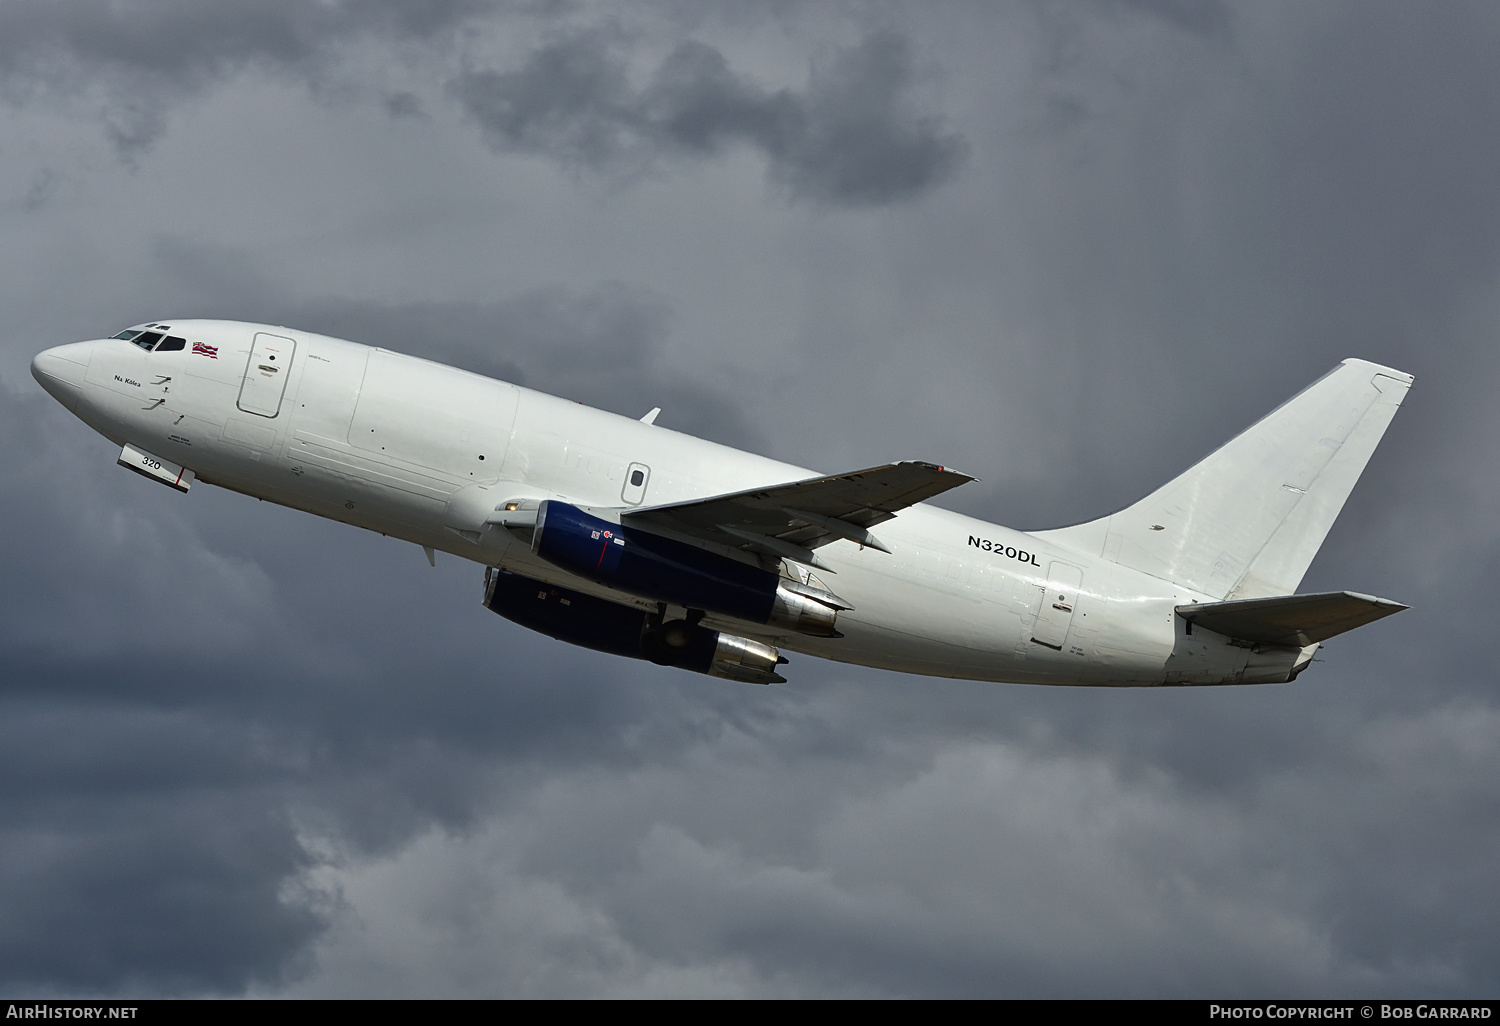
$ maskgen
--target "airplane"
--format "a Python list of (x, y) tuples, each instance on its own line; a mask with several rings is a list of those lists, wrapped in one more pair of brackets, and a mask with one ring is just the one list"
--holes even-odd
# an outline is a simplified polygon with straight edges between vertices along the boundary
[(914, 674), (1030, 684), (1140, 686), (1285, 683), (1297, 678), (1327, 639), (1408, 607), (1354, 591), (1297, 595), (1296, 588), (1411, 385), (1412, 375), (1361, 360), (1347, 360), (1254, 425), (1139, 502), (1101, 519), (1053, 530), (1018, 532), (926, 503), (973, 478), (947, 466), (911, 460), (827, 476), (676, 432), (655, 423), (659, 408), (636, 420), (412, 356), (274, 325), (191, 319), (142, 323), (115, 335), (51, 348), (34, 357), (32, 375), (61, 405), (121, 449), (117, 464), (184, 493), (199, 481), (415, 543), (432, 563), (439, 550), (485, 566), (483, 604), (502, 617), (565, 642), (730, 680), (784, 684), (785, 651)]

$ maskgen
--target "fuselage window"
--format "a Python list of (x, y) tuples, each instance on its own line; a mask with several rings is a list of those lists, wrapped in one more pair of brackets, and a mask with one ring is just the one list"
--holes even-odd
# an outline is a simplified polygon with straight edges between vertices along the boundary
[(114, 339), (125, 340), (129, 341), (141, 333), (141, 329), (129, 329), (119, 333), (113, 337)]
[(134, 344), (149, 352), (162, 337), (161, 333), (157, 332), (144, 332), (133, 340)]
[(155, 352), (178, 351), (184, 350), (186, 346), (186, 342), (185, 338), (172, 336), (168, 336), (156, 347)]

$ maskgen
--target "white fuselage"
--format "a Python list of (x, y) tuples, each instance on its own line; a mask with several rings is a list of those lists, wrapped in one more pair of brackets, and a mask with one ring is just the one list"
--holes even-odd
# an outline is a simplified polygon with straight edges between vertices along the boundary
[[(192, 469), (199, 480), (580, 591), (638, 605), (640, 600), (560, 570), (536, 556), (523, 538), (484, 521), (499, 502), (515, 498), (560, 499), (585, 507), (653, 506), (805, 479), (813, 472), (425, 360), (287, 328), (222, 321), (174, 321), (169, 331), (189, 341), (180, 352), (147, 352), (123, 339), (98, 340), (50, 349), (33, 364), (39, 381), (81, 419), (109, 439)], [(815, 638), (710, 615), (705, 624), (796, 652), (912, 673), (1012, 682), (1118, 685), (1245, 683), (1284, 679), (1311, 651), (1253, 649), (1208, 631), (1188, 632), (1173, 608), (1208, 596), (1054, 542), (926, 505), (904, 509), (876, 531), (889, 553), (838, 540), (817, 553), (834, 572), (825, 583), (854, 607), (838, 615), (839, 638)], [(631, 485), (632, 467), (645, 469), (643, 486)]]

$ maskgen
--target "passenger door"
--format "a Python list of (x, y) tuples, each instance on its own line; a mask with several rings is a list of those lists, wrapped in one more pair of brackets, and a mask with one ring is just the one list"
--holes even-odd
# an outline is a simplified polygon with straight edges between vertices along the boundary
[(297, 344), (290, 339), (265, 333), (256, 333), (242, 382), (237, 404), (241, 411), (273, 419), (278, 414)]

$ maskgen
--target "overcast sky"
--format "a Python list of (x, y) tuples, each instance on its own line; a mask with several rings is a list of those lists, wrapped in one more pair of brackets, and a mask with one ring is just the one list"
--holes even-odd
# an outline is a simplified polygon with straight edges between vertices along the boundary
[[(1500, 7), (1486, 2), (725, 3), (503, 3), (486, 0), (4, 0), (0, 10), (0, 658), (0, 990), (32, 994), (404, 996), (1495, 996), (1500, 987), (1500, 697), (1494, 664), (1500, 423)], [(276, 322), (443, 360), (636, 417), (662, 405), (661, 423), (828, 473), (915, 457), (978, 475), (941, 503), (1012, 527), (1043, 528), (1093, 518), (1136, 500), (1348, 356), (1392, 364), (1418, 380), (1302, 587), (1375, 592), (1415, 608), (1335, 640), (1293, 686), (1107, 691), (938, 681), (794, 657), (780, 689), (733, 684), (590, 653), (526, 632), (480, 607), (481, 568), (206, 486), (182, 496), (114, 467), (115, 450), (44, 394), (27, 372), (38, 349), (189, 315)]]

